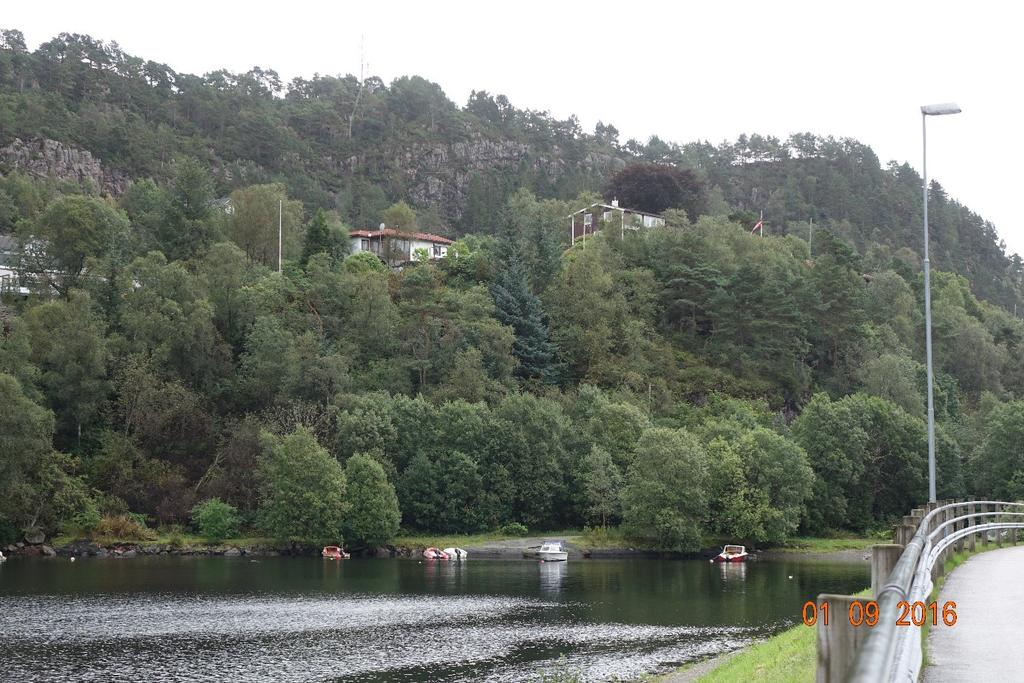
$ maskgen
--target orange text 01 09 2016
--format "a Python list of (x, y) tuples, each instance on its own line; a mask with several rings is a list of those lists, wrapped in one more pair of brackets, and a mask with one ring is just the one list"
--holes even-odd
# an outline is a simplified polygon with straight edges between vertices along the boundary
[[(937, 602), (926, 603), (919, 601), (911, 603), (900, 601), (897, 605), (898, 614), (896, 622), (896, 626), (922, 626), (926, 623), (936, 626), (940, 625), (953, 626), (957, 621), (957, 604), (953, 601), (946, 601), (940, 608)], [(879, 622), (879, 604), (875, 601), (863, 601), (857, 600), (850, 603), (846, 616), (851, 626), (858, 627), (862, 626), (873, 627)], [(819, 604), (808, 600), (802, 607), (802, 620), (805, 626), (814, 626), (820, 620), (827, 627), (832, 616), (830, 606), (827, 601)]]

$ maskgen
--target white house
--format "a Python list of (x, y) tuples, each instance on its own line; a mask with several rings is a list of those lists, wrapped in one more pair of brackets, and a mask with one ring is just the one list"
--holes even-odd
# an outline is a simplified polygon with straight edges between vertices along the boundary
[(0, 235), (0, 294), (8, 294), (27, 295), (29, 290), (22, 281), (19, 265), (20, 257), (20, 248), (16, 239), (9, 235)]
[(571, 241), (572, 245), (577, 240), (594, 233), (600, 228), (599, 221), (603, 222), (605, 226), (618, 226), (622, 235), (625, 230), (637, 230), (641, 228), (661, 227), (665, 226), (665, 219), (656, 214), (620, 207), (617, 199), (613, 199), (611, 204), (597, 203), (592, 204), (577, 211), (566, 217), (570, 221)]
[(421, 260), (421, 254), (425, 252), (427, 259), (433, 260), (445, 257), (449, 246), (453, 241), (438, 235), (419, 232), (401, 232), (394, 229), (388, 229), (383, 227), (377, 230), (356, 230), (350, 232), (350, 252), (354, 254), (363, 251), (372, 252), (389, 266), (397, 266)]

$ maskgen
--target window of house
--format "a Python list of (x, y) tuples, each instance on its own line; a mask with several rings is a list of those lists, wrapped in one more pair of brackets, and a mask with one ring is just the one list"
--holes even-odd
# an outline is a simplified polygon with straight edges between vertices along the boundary
[(369, 239), (362, 239), (361, 242), (361, 248), (360, 246), (361, 251), (369, 251), (370, 249), (370, 243)]
[(434, 258), (440, 258), (442, 255), (442, 249), (441, 245), (436, 244), (432, 246), (433, 251), (432, 252)]

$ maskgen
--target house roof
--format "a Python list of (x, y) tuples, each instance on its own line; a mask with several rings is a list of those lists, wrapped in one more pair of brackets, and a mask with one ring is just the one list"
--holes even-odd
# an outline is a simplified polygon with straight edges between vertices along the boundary
[(596, 207), (601, 207), (608, 210), (612, 210), (660, 218), (660, 214), (619, 206), (597, 202), (573, 212), (569, 217), (575, 216), (577, 214), (587, 211)]
[(394, 229), (385, 229), (383, 230), (356, 230), (350, 231), (350, 237), (370, 238), (393, 237), (413, 239), (447, 245), (453, 244), (453, 240), (437, 235), (429, 233), (415, 232), (400, 232)]

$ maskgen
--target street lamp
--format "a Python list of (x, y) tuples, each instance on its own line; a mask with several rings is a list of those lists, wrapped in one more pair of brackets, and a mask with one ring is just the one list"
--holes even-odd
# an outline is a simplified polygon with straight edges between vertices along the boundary
[(921, 106), (922, 120), (923, 167), (924, 256), (923, 261), (925, 297), (926, 348), (927, 368), (927, 408), (928, 432), (929, 502), (937, 501), (936, 490), (936, 475), (934, 421), (932, 341), (931, 322), (930, 270), (929, 251), (928, 204), (927, 147), (926, 124), (927, 116), (937, 116), (961, 113), (960, 107), (953, 102)]

